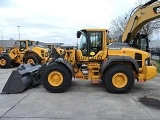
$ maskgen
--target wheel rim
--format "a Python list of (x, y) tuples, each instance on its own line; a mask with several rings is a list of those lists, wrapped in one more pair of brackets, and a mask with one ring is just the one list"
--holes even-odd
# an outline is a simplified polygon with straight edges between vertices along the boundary
[(48, 81), (50, 85), (55, 86), (60, 86), (61, 85), (63, 81), (63, 77), (61, 73), (56, 71), (51, 72), (48, 76)]
[(33, 63), (34, 63), (34, 60), (32, 59), (28, 59), (27, 63), (30, 63), (28, 64)]
[(113, 76), (112, 80), (112, 84), (116, 87), (119, 88), (122, 88), (126, 86), (128, 82), (128, 80), (127, 76), (123, 73), (117, 73)]
[(6, 60), (4, 59), (0, 59), (0, 64), (1, 66), (5, 66), (6, 64)]

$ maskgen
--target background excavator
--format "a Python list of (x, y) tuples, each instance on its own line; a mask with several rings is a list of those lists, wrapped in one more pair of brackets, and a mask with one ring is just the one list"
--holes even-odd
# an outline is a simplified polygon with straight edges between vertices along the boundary
[(144, 34), (142, 34), (139, 32), (145, 24), (160, 17), (160, 8), (159, 6), (160, 2), (157, 0), (150, 0), (150, 1), (142, 5), (137, 7), (133, 10), (131, 14), (128, 22), (125, 28), (124, 32), (119, 41), (122, 42), (128, 43), (130, 46), (135, 48), (144, 50), (145, 51), (149, 52), (149, 42), (148, 35)]
[[(137, 18), (132, 22), (131, 31), (130, 28), (128, 34), (123, 36), (122, 39), (123, 43), (113, 43), (107, 46), (107, 42), (109, 39), (108, 30), (104, 29), (84, 29), (77, 31), (77, 37), (79, 42), (77, 50), (73, 49), (67, 49), (52, 48), (52, 61), (49, 62), (43, 65), (27, 64), (21, 65), (18, 69), (13, 71), (11, 74), (2, 91), (2, 93), (6, 93), (9, 94), (22, 92), (26, 89), (31, 86), (35, 86), (41, 83), (47, 91), (55, 93), (65, 92), (71, 84), (72, 78), (76, 78), (84, 80), (89, 80), (93, 83), (97, 83), (102, 82), (107, 90), (112, 93), (126, 93), (130, 91), (134, 86), (135, 80), (143, 82), (151, 79), (157, 76), (157, 71), (156, 67), (150, 65), (150, 54), (142, 50), (133, 48), (129, 46), (130, 41), (136, 33), (133, 28), (136, 22)], [(151, 11), (143, 12), (149, 16), (154, 9), (160, 7), (159, 5), (153, 3), (157, 0), (151, 0), (145, 4), (141, 7), (137, 9), (137, 12), (149, 7)], [(129, 23), (133, 20), (130, 19)]]

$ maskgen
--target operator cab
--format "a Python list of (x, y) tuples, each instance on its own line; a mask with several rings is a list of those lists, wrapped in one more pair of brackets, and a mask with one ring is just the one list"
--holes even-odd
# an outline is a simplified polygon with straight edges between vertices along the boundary
[(30, 47), (34, 46), (33, 45), (33, 41), (27, 40), (19, 40), (18, 43), (19, 48), (20, 52), (22, 52)]
[(82, 31), (77, 31), (77, 38), (80, 38), (78, 45), (78, 49), (82, 51), (82, 55), (85, 56), (93, 56), (97, 54), (98, 52), (102, 50), (103, 35), (103, 31), (92, 31), (80, 30)]

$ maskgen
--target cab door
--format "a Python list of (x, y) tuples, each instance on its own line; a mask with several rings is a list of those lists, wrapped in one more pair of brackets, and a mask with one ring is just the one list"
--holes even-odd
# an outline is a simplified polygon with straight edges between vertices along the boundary
[(103, 36), (102, 38), (103, 32), (89, 32), (88, 35), (89, 44), (88, 45), (88, 56), (92, 56), (97, 54), (98, 52), (102, 50), (102, 40)]

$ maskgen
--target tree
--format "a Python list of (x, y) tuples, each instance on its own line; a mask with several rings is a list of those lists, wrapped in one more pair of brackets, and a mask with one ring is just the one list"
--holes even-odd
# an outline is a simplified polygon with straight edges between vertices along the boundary
[(114, 40), (118, 40), (119, 38), (123, 33), (128, 20), (128, 18), (126, 16), (130, 15), (127, 13), (124, 15), (120, 16), (117, 18), (111, 21), (110, 34), (112, 39), (113, 37)]

